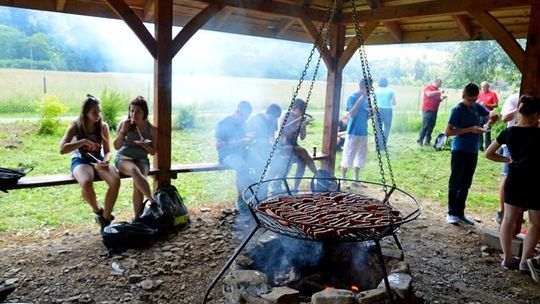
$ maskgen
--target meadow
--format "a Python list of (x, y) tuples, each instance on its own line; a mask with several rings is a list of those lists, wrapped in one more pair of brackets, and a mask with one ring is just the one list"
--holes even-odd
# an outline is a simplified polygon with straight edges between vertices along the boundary
[[(235, 103), (242, 99), (252, 101), (256, 112), (261, 111), (271, 102), (278, 102), (284, 109), (288, 106), (296, 81), (208, 77), (205, 82), (203, 78), (181, 76), (173, 81), (183, 85), (174, 87), (173, 98), (173, 107), (184, 105), (195, 105), (197, 126), (193, 129), (172, 132), (172, 164), (207, 162), (217, 161), (213, 131), (216, 122), (233, 111)], [(8, 105), (31, 104), (43, 94), (43, 73), (39, 71), (0, 70), (0, 167), (16, 167), (19, 163), (33, 166), (32, 176), (65, 173), (69, 172), (69, 155), (59, 155), (59, 145), (67, 120), (57, 133), (49, 136), (36, 135), (37, 121), (21, 117), (37, 117), (37, 113), (20, 113), (16, 110), (1, 110)], [(390, 136), (388, 149), (396, 185), (416, 197), (423, 204), (438, 204), (445, 207), (446, 202), (450, 155), (449, 150), (437, 151), (430, 147), (418, 147), (415, 142), (421, 122), (420, 100), (422, 88), (392, 86), (397, 96), (392, 132)], [(77, 230), (93, 224), (93, 217), (87, 205), (82, 199), (78, 185), (15, 190), (0, 194), (0, 244), (7, 235), (15, 234), (30, 237), (69, 230)], [(148, 75), (102, 73), (71, 73), (47, 72), (47, 93), (57, 94), (70, 109), (69, 115), (76, 115), (80, 101), (86, 92), (93, 92), (97, 95), (105, 88), (121, 92), (126, 99), (140, 94), (148, 95)], [(230, 171), (181, 174), (173, 183), (179, 190), (187, 205), (196, 212), (202, 207), (214, 208), (235, 207), (234, 174)], [(498, 208), (497, 195), (500, 173), (500, 165), (489, 161), (480, 155), (478, 165), (468, 201), (468, 210), (474, 213), (493, 213)], [(308, 139), (301, 144), (309, 149), (314, 146), (321, 147), (323, 126), (324, 83), (317, 83), (308, 110), (315, 118), (308, 131)], [(130, 201), (132, 181), (124, 178), (115, 210), (118, 219), (129, 220), (132, 214)], [(445, 128), (449, 110), (459, 101), (460, 91), (448, 90), (449, 96), (441, 106), (434, 136)], [(367, 165), (361, 174), (362, 180), (381, 181), (372, 135), (370, 138), (370, 151)], [(342, 90), (343, 100), (356, 89), (357, 83), (347, 83)], [(99, 198), (103, 198), (105, 192), (104, 183), (98, 182), (95, 187)], [(336, 166), (337, 173), (342, 152), (338, 152)]]

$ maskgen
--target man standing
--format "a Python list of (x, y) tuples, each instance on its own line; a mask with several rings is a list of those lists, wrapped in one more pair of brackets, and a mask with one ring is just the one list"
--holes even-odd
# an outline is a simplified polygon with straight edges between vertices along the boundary
[[(376, 99), (378, 105), (379, 115), (381, 119), (383, 130), (379, 130), (381, 126), (379, 126), (379, 121), (376, 122), (376, 126), (378, 130), (377, 135), (377, 144), (379, 149), (386, 150), (388, 142), (389, 135), (392, 122), (392, 107), (396, 105), (396, 101), (394, 92), (388, 86), (388, 82), (387, 78), (381, 78), (378, 83), (379, 87), (374, 91)], [(384, 134), (385, 141), (382, 141), (382, 134)]]
[(478, 143), (481, 135), (485, 131), (480, 124), (482, 117), (496, 118), (497, 114), (493, 111), (489, 112), (487, 109), (476, 102), (479, 94), (479, 89), (476, 84), (470, 83), (465, 86), (462, 94), (463, 100), (452, 109), (445, 132), (446, 136), (457, 136), (452, 142), (451, 163), (451, 172), (449, 180), (448, 199), (448, 213), (446, 217), (447, 222), (453, 224), (460, 222), (469, 225), (474, 225), (474, 221), (464, 215), (464, 211), (469, 189), (472, 183), (473, 176), (477, 165), (478, 151), (479, 147)]
[(359, 81), (359, 90), (353, 94), (348, 98), (346, 108), (349, 118), (347, 128), (347, 133), (343, 149), (343, 152), (341, 164), (341, 175), (343, 179), (345, 179), (349, 168), (354, 166), (354, 180), (359, 182), (359, 173), (366, 163), (368, 149), (367, 144), (368, 130), (367, 121), (370, 116), (370, 111), (368, 101), (368, 92), (365, 78)]
[[(481, 91), (478, 97), (478, 102), (483, 106), (489, 111), (491, 111), (498, 106), (498, 99), (497, 95), (494, 91), (490, 91), (490, 86), (487, 81), (483, 81), (480, 86), (481, 87)], [(488, 129), (484, 134), (484, 136), (480, 136), (480, 140), (479, 147), (481, 151), (488, 147), (491, 143), (491, 131)], [(482, 122), (482, 126), (487, 123), (487, 118), (483, 118)]]
[(431, 84), (427, 85), (424, 89), (422, 109), (423, 113), (423, 123), (421, 128), (417, 142), (420, 146), (423, 144), (427, 146), (431, 146), (431, 137), (433, 129), (436, 123), (437, 114), (439, 106), (441, 102), (447, 96), (443, 96), (444, 90), (441, 90), (442, 80), (436, 77)]

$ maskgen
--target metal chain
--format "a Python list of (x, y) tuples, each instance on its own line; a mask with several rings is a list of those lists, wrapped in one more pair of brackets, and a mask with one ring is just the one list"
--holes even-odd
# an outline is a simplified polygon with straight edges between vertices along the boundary
[[(356, 5), (354, 0), (351, 1), (353, 19), (355, 27), (355, 34), (359, 47), (358, 47), (364, 80), (368, 91), (368, 102), (370, 113), (376, 117), (377, 123), (372, 117), (372, 124), (374, 131), (375, 141), (380, 172), (385, 195), (388, 195), (388, 191), (385, 174), (384, 165), (382, 159), (378, 137), (378, 132), (382, 133), (383, 147), (384, 145), (385, 154), (392, 187), (396, 187), (392, 168), (384, 134), (382, 131), (382, 121), (379, 114), (380, 114), (373, 88), (373, 82), (369, 66), (367, 61), (367, 57), (364, 46), (364, 41), (361, 29), (360, 28), (358, 14), (356, 9)], [(373, 98), (374, 103), (371, 102), (371, 98)], [(379, 128), (376, 128), (378, 124)]]
[[(321, 38), (324, 28), (333, 20), (336, 8), (336, 0), (333, 0), (327, 10), (325, 16), (325, 18), (319, 29), (314, 43), (309, 56), (305, 65), (298, 83), (295, 88), (292, 98), (277, 135), (275, 139), (270, 153), (260, 177), (255, 189), (254, 197), (257, 198), (262, 183), (269, 168), (270, 164), (279, 144), (280, 139), (283, 134), (284, 128), (287, 121), (295, 100), (297, 97), (314, 55), (317, 45)], [(306, 100), (306, 109), (310, 99), (322, 57), (320, 53), (317, 62), (311, 82)], [(296, 137), (298, 137), (302, 125), (305, 120), (305, 114), (301, 119), (299, 126), (296, 132)], [(285, 168), (288, 170), (291, 164), (293, 154), (292, 150)], [(326, 43), (328, 36), (324, 38)]]

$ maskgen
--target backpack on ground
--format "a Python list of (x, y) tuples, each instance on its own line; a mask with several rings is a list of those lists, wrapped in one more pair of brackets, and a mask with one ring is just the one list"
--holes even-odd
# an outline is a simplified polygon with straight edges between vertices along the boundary
[(440, 132), (437, 137), (436, 137), (433, 145), (434, 149), (438, 151), (443, 150), (448, 143), (448, 139), (444, 132)]
[(172, 185), (160, 187), (155, 194), (155, 202), (146, 207), (140, 218), (135, 221), (141, 222), (157, 230), (157, 234), (162, 235), (167, 233), (177, 228), (183, 227), (189, 223), (189, 216), (187, 208), (184, 204), (182, 199), (176, 188)]
[(103, 243), (109, 251), (109, 254), (114, 253), (120, 253), (125, 251), (128, 249), (136, 249), (150, 246), (155, 238), (156, 230), (142, 223), (138, 222), (129, 223), (127, 222), (117, 222), (119, 223), (114, 223), (104, 228), (102, 232)]
[(6, 192), (7, 194), (7, 188), (8, 189), (16, 185), (17, 185), (19, 179), (23, 177), (33, 169), (31, 167), (27, 172), (23, 169), (0, 168), (0, 191)]

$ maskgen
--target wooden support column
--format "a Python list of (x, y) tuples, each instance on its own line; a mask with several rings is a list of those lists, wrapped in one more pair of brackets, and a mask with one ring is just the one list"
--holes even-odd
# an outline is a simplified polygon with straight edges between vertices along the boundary
[(345, 36), (346, 30), (344, 25), (332, 23), (330, 27), (330, 36), (331, 34), (330, 48), (331, 58), (334, 69), (328, 69), (326, 93), (325, 110), (323, 135), (322, 152), (329, 156), (322, 164), (323, 169), (328, 170), (334, 174), (336, 159), (336, 152), (338, 125), (338, 121), (340, 116), (340, 108), (342, 81), (343, 66), (338, 65), (339, 60), (343, 53), (345, 45)]
[(535, 96), (540, 96), (539, 84), (540, 82), (540, 5), (533, 5), (531, 8), (530, 19), (528, 29), (527, 41), (525, 53), (524, 68), (522, 72), (522, 78), (520, 90), (521, 94), (527, 94)]
[(170, 184), (171, 177), (169, 173), (171, 165), (171, 127), (172, 77), (172, 26), (173, 0), (160, 0), (155, 2), (155, 38), (157, 42), (156, 55), (154, 62), (154, 124), (158, 127), (157, 152), (154, 158), (154, 167), (159, 168), (159, 173), (156, 177), (157, 187)]

